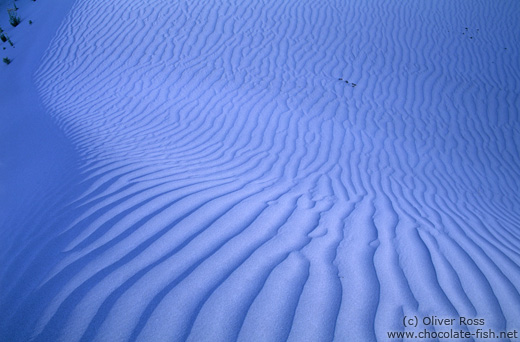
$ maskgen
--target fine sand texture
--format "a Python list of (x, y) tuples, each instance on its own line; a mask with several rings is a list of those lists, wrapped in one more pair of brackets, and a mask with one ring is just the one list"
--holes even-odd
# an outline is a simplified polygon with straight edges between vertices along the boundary
[[(0, 174), (0, 341), (71, 342), (108, 341), (344, 341), (348, 342), (412, 341), (388, 336), (388, 332), (461, 330), (475, 333), (478, 328), (498, 332), (520, 330), (520, 0), (258, 0), (35, 1), (18, 0), (23, 19), (20, 28), (8, 28), (5, 17), (0, 24), (11, 35), (16, 47), (0, 51), (14, 55), (10, 65), (0, 65), (1, 107)], [(422, 318), (456, 319), (452, 326), (426, 324)], [(482, 319), (482, 326), (460, 324), (460, 317)], [(403, 327), (403, 317), (418, 317), (418, 327)], [(31, 8), (34, 23), (29, 26), (23, 5)], [(462, 341), (482, 341), (474, 336)]]

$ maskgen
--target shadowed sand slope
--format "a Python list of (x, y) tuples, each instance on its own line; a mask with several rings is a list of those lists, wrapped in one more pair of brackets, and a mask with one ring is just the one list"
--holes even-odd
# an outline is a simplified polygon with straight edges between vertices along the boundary
[[(77, 1), (60, 28), (35, 76), (41, 100), (59, 128), (77, 149), (80, 167), (75, 198), (52, 205), (57, 215), (42, 234), (21, 234), (13, 244), (17, 249), (3, 255), (0, 335), (19, 340), (56, 341), (386, 341), (386, 331), (403, 331), (402, 316), (484, 317), (486, 329), (505, 330), (520, 329), (520, 128), (519, 3), (515, 1), (256, 1)], [(28, 232), (36, 229), (42, 217), (23, 218)], [(32, 280), (28, 275), (43, 268), (47, 273)]]

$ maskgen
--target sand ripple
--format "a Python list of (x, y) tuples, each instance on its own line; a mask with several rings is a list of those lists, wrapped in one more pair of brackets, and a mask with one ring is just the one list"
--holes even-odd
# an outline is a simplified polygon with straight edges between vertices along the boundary
[[(55, 38), (36, 77), (42, 100), (57, 124), (77, 148), (82, 173), (77, 198), (59, 208), (60, 214), (43, 234), (19, 239), (23, 258), (8, 253), (9, 283), (0, 297), (5, 309), (0, 335), (45, 341), (384, 341), (388, 330), (402, 330), (401, 316), (485, 317), (487, 329), (520, 329), (520, 216), (519, 113), (520, 69), (518, 63), (518, 4), (514, 1), (493, 2), (441, 1), (263, 1), (252, 3), (236, 1), (77, 1)], [(51, 254), (48, 272), (32, 280), (29, 276)]]

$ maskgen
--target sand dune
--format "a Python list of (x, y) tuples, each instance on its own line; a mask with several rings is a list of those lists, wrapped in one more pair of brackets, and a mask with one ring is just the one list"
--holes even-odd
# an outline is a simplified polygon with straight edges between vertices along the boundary
[[(137, 2), (77, 0), (65, 17), (33, 76), (37, 92), (47, 115), (74, 148), (75, 171), (65, 179), (51, 179), (41, 198), (27, 199), (23, 210), (2, 214), (4, 223), (0, 273), (0, 340), (25, 341), (388, 341), (387, 331), (403, 331), (402, 316), (484, 317), (486, 329), (501, 331), (520, 329), (520, 156), (518, 32), (520, 7), (516, 1), (322, 1), (203, 2), (150, 0)], [(478, 327), (455, 326), (473, 332)]]

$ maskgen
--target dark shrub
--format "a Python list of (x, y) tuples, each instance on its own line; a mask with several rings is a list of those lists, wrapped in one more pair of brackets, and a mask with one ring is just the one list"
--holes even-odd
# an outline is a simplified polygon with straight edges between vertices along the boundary
[(17, 15), (17, 13), (15, 9), (8, 9), (9, 21), (12, 26), (15, 27), (21, 22), (21, 18)]

